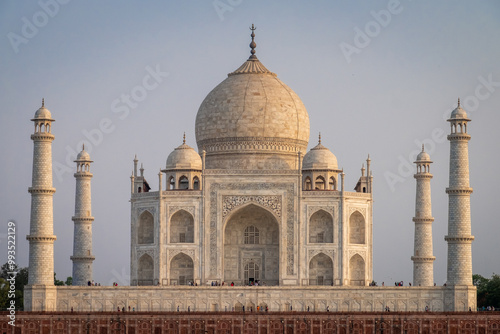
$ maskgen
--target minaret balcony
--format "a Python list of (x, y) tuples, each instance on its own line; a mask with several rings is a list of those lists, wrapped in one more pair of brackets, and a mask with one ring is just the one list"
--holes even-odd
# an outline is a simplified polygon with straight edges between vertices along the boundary
[(472, 193), (473, 192), (473, 188), (469, 187), (460, 187), (456, 188), (446, 188), (446, 193), (449, 194), (464, 195), (468, 195)]
[(55, 137), (53, 134), (45, 132), (40, 132), (42, 133), (36, 133), (31, 135), (31, 139), (33, 140), (40, 141), (52, 141), (56, 138)]
[(450, 243), (473, 243), (471, 242), (475, 240), (474, 236), (468, 235), (470, 236), (456, 236), (450, 237), (452, 236), (446, 236), (444, 237), (445, 241), (449, 242)]
[(447, 137), (448, 140), (452, 141), (465, 140), (467, 141), (471, 139), (471, 137), (469, 134), (465, 133), (455, 133), (453, 134), (449, 134)]
[(56, 191), (56, 189), (52, 187), (43, 188), (33, 187), (29, 187), (28, 190), (29, 193), (34, 194), (54, 194)]

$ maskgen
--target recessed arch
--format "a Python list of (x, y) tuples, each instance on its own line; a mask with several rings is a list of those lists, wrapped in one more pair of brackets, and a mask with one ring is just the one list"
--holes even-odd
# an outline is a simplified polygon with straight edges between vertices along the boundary
[(200, 188), (200, 181), (198, 177), (196, 175), (193, 179), (193, 189), (195, 190), (199, 190)]
[(183, 190), (185, 190), (189, 189), (189, 181), (187, 177), (188, 176), (182, 175), (179, 179), (178, 185), (178, 189)]
[(151, 256), (147, 254), (143, 254), (140, 258), (138, 262), (138, 285), (153, 285), (154, 277), (154, 262)]
[(170, 265), (170, 276), (171, 284), (188, 285), (194, 281), (194, 263), (191, 257), (186, 254), (181, 252), (172, 258)]
[(333, 218), (331, 214), (323, 210), (319, 210), (312, 214), (309, 220), (309, 243), (333, 243)]
[(352, 213), (349, 219), (349, 243), (354, 244), (365, 244), (366, 240), (365, 234), (366, 234), (365, 220), (363, 215), (358, 211), (354, 211), (356, 212)]
[(323, 253), (319, 253), (312, 258), (309, 263), (309, 285), (333, 285), (333, 262), (330, 257)]
[(355, 254), (350, 258), (349, 263), (349, 271), (350, 285), (363, 286), (365, 285), (365, 262), (363, 258), (358, 254)]
[[(256, 204), (252, 203), (236, 209), (228, 218), (225, 225), (223, 237), (224, 249), (224, 281), (229, 282), (233, 282), (239, 285), (247, 285), (250, 279), (264, 281), (266, 285), (279, 285), (279, 226), (278, 221), (271, 211)], [(258, 267), (258, 278), (246, 275), (245, 269), (248, 264), (254, 268), (252, 273), (255, 275), (255, 268)], [(249, 226), (251, 227), (254, 239), (254, 243), (245, 243), (245, 231), (250, 232)], [(255, 239), (255, 228), (259, 231), (258, 244)]]
[(312, 190), (312, 182), (310, 177), (306, 177), (304, 183), (304, 190)]
[(327, 189), (325, 187), (326, 183), (324, 177), (322, 176), (318, 176), (315, 181), (315, 189), (318, 190), (323, 190)]
[(185, 210), (180, 209), (173, 214), (170, 219), (170, 243), (194, 243), (194, 218), (190, 213)]
[(335, 177), (331, 176), (333, 177), (330, 177), (329, 182), (329, 190), (337, 190), (337, 183)]
[(175, 182), (176, 184), (174, 176), (170, 176), (167, 182), (167, 186), (169, 190), (174, 190), (175, 188)]
[(139, 217), (139, 221), (137, 233), (137, 244), (149, 244), (154, 243), (154, 218), (152, 214), (148, 211), (144, 211)]

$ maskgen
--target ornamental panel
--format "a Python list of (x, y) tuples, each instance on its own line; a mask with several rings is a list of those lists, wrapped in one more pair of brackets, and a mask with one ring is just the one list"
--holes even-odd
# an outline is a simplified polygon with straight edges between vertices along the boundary
[(229, 215), (234, 209), (248, 203), (256, 203), (264, 207), (269, 209), (273, 212), (276, 217), (281, 218), (282, 204), (282, 196), (278, 195), (274, 195), (268, 196), (269, 195), (245, 196), (230, 195), (228, 196), (223, 196), (222, 203), (222, 219)]

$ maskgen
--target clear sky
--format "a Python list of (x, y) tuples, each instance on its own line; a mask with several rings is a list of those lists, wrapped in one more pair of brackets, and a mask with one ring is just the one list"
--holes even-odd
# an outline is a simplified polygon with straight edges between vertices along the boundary
[[(57, 190), (54, 196), (55, 269), (60, 280), (71, 275), (75, 181), (73, 161), (84, 140), (94, 163), (92, 167), (93, 242), (95, 280), (104, 284), (128, 284), (130, 246), (130, 177), (135, 153), (144, 165), (146, 177), (154, 190), (158, 189), (157, 174), (171, 151), (181, 144), (184, 130), (189, 145), (196, 148), (194, 126), (197, 110), (206, 95), (249, 57), (250, 24), (256, 24), (257, 55), (262, 63), (300, 96), (309, 112), (311, 127), (310, 149), (316, 144), (319, 131), (323, 142), (337, 157), (346, 174), (346, 187), (351, 190), (359, 177), (361, 165), (370, 153), (374, 178), (374, 279), (378, 282), (410, 281), (412, 276), (415, 188), (413, 161), (423, 142), (434, 163), (432, 167), (433, 232), (435, 281), (442, 285), (446, 279), (447, 196), (449, 153), (447, 117), (459, 98), (471, 119), (469, 133), (473, 136), (469, 146), (472, 198), (473, 271), (488, 277), (500, 272), (498, 212), (499, 143), (497, 128), (500, 124), (500, 3), (496, 1), (296, 1), (231, 0), (151, 1), (74, 1), (64, 0), (18, 1), (9, 0), (0, 2), (0, 100), (3, 106), (0, 123), (2, 189), (0, 193), (0, 262), (6, 261), (6, 223), (13, 218), (17, 223), (17, 255), (20, 266), (28, 266), (28, 243), (24, 237), (29, 234), (30, 194), (33, 144), (29, 137), (33, 131), (32, 118), (42, 99), (56, 121), (53, 125), (54, 186)], [(145, 89), (144, 78), (152, 72), (156, 73), (156, 81), (148, 81)]]

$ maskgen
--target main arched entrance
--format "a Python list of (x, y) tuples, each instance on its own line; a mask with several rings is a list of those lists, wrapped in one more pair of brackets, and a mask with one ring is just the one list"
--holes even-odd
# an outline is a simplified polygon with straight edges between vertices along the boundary
[(237, 285), (261, 284), (270, 285), (279, 285), (279, 226), (275, 217), (265, 209), (253, 204), (251, 204), (233, 213), (227, 222), (224, 232), (224, 281), (229, 285), (232, 281)]

